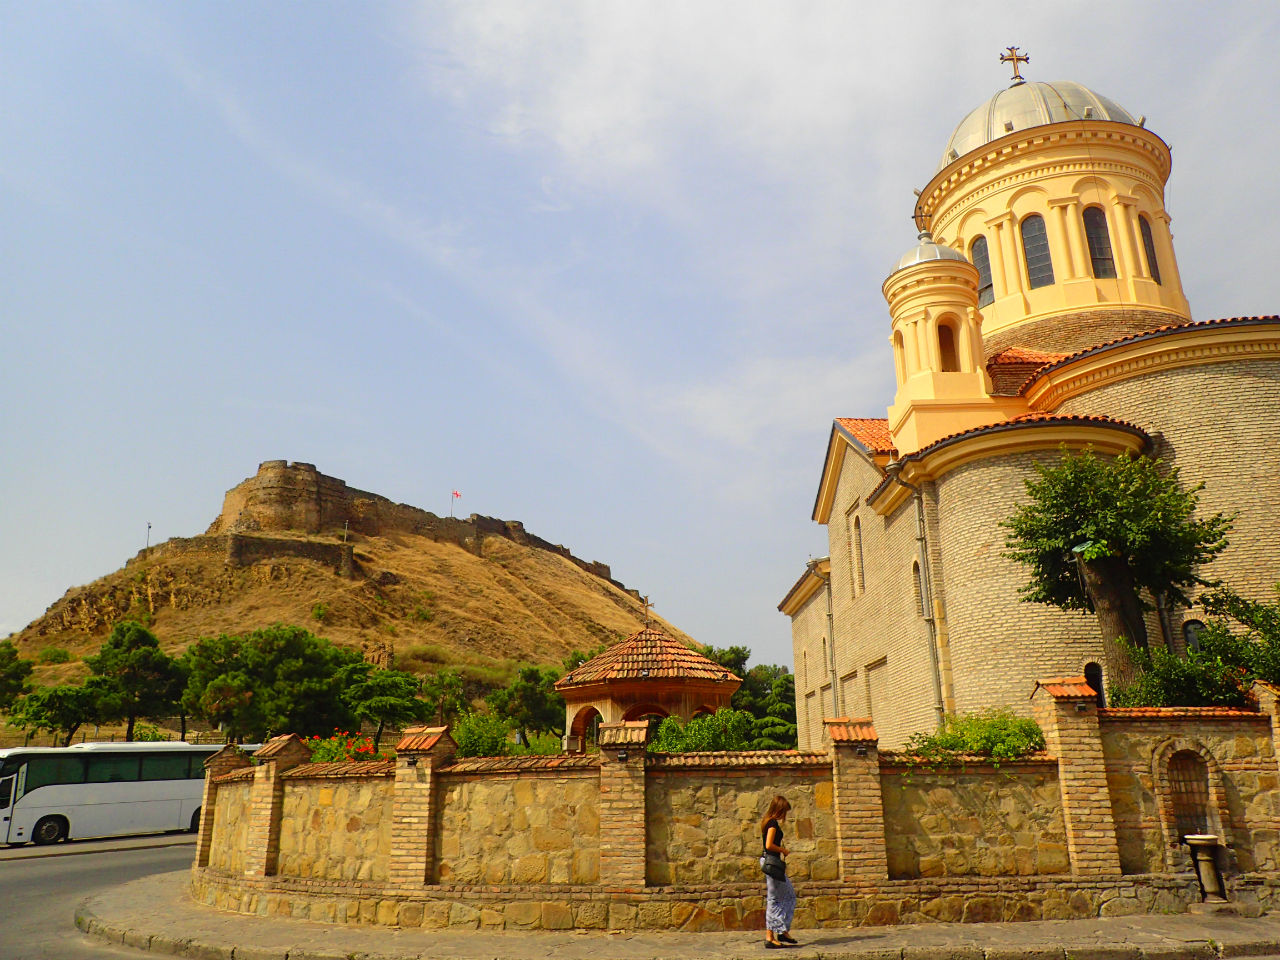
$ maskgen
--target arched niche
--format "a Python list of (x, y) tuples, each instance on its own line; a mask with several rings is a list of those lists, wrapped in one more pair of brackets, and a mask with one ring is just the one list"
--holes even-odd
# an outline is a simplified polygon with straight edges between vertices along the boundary
[(1176, 737), (1166, 741), (1154, 751), (1152, 759), (1152, 780), (1163, 839), (1164, 869), (1186, 871), (1192, 869), (1190, 858), (1182, 844), (1181, 837), (1189, 824), (1190, 814), (1188, 807), (1194, 785), (1191, 780), (1202, 772), (1205, 781), (1204, 786), (1202, 820), (1194, 826), (1199, 830), (1201, 822), (1205, 832), (1218, 836), (1221, 843), (1229, 852), (1234, 840), (1230, 830), (1231, 820), (1226, 787), (1220, 765), (1209, 749), (1198, 740)]

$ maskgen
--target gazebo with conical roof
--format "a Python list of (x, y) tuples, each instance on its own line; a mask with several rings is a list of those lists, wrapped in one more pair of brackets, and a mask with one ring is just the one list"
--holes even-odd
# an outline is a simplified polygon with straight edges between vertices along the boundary
[(726, 706), (743, 681), (726, 668), (649, 625), (563, 676), (554, 686), (566, 701), (565, 749), (574, 752), (585, 749), (586, 736), (596, 718), (605, 723), (635, 720), (651, 716), (675, 716), (685, 721)]

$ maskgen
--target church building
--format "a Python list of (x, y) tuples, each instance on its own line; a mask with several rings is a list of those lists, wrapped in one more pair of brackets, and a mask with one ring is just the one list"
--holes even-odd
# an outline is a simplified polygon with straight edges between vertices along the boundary
[[(1035, 678), (1083, 674), (1104, 685), (1101, 631), (1094, 616), (1019, 601), (1028, 570), (1006, 557), (1002, 523), (1025, 497), (1024, 481), (1066, 449), (1150, 455), (1180, 468), (1185, 484), (1203, 483), (1201, 510), (1236, 514), (1229, 547), (1213, 564), (1211, 574), (1246, 597), (1269, 600), (1280, 577), (1280, 443), (1280, 316), (1194, 320), (1183, 292), (1164, 195), (1171, 168), (1170, 148), (1140, 117), (1079, 83), (1025, 81), (1018, 73), (1025, 59), (1010, 47), (1015, 81), (964, 117), (946, 142), (936, 173), (919, 194), (914, 213), (920, 242), (901, 257), (883, 284), (897, 389), (885, 416), (834, 419), (811, 517), (828, 529), (829, 557), (810, 562), (778, 607), (792, 621), (800, 749), (820, 748), (823, 717), (872, 717), (883, 747), (900, 746), (913, 732), (935, 730), (943, 715), (1004, 706), (1028, 715)], [(1181, 651), (1197, 611), (1161, 608), (1152, 614), (1152, 640)]]

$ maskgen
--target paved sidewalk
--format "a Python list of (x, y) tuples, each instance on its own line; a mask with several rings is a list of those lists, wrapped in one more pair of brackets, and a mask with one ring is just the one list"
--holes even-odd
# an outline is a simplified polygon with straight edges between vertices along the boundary
[(210, 960), (444, 960), (660, 960), (738, 960), (763, 956), (831, 960), (1122, 960), (1280, 956), (1280, 916), (1249, 919), (1236, 917), (1152, 916), (1107, 919), (987, 924), (938, 924), (794, 932), (803, 945), (785, 952), (764, 950), (760, 933), (639, 932), (635, 933), (445, 931), (327, 924), (280, 918), (266, 919), (219, 912), (194, 904), (186, 892), (189, 873), (182, 871), (133, 881), (86, 900), (76, 913), (76, 925), (92, 936), (156, 953)]

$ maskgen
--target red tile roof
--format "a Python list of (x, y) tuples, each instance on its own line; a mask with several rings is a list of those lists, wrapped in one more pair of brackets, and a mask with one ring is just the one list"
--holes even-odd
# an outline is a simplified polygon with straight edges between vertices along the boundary
[(1023, 364), (1034, 363), (1038, 365), (1042, 365), (1054, 362), (1064, 358), (1068, 354), (1042, 352), (1014, 346), (1005, 349), (995, 354), (988, 360), (988, 364)]
[(505, 773), (534, 772), (541, 770), (564, 770), (597, 768), (600, 763), (599, 755), (562, 754), (560, 755), (512, 757), (477, 757), (461, 758), (440, 769), (440, 772), (451, 774), (474, 773), (480, 772), (496, 774)]
[(672, 754), (655, 753), (648, 756), (647, 767), (651, 769), (726, 768), (787, 766), (820, 767), (830, 768), (830, 758), (826, 753), (794, 751), (709, 751), (703, 752)]
[(1051, 697), (1066, 699), (1090, 699), (1096, 697), (1096, 693), (1083, 675), (1070, 677), (1043, 679), (1036, 682), (1032, 695), (1042, 687)]
[(418, 726), (406, 728), (403, 732), (402, 738), (396, 745), (396, 752), (412, 751), (417, 752), (426, 752), (438, 743), (447, 733), (448, 728), (443, 726)]
[(583, 685), (620, 680), (695, 679), (740, 684), (741, 680), (726, 668), (669, 637), (654, 627), (646, 627), (571, 671), (555, 683), (556, 690), (564, 690)]
[(1144, 432), (1135, 425), (1119, 419), (1103, 416), (1055, 414), (1032, 412), (984, 426), (972, 428), (942, 437), (908, 457), (913, 458), (920, 458), (944, 445), (965, 437), (1017, 428), (1032, 424), (1055, 425), (1096, 425), (1118, 427), (1145, 436)]
[(871, 718), (852, 719), (847, 717), (825, 719), (824, 723), (827, 734), (833, 742), (878, 742), (878, 736)]
[(271, 759), (279, 755), (292, 744), (296, 744), (308, 750), (300, 737), (295, 732), (290, 734), (280, 735), (270, 739), (253, 754), (256, 760)]
[(886, 418), (836, 418), (835, 422), (871, 452), (891, 455), (896, 453)]
[(312, 779), (388, 777), (393, 775), (395, 763), (393, 760), (370, 760), (368, 761), (344, 761), (301, 764), (281, 774), (281, 778), (295, 779)]
[(1024, 392), (1038, 379), (1049, 371), (1068, 364), (1083, 357), (1127, 343), (1184, 332), (1191, 329), (1213, 328), (1227, 326), (1248, 326), (1280, 323), (1280, 316), (1264, 315), (1213, 319), (1205, 321), (1188, 321), (1170, 324), (1140, 333), (1132, 334), (1117, 338), (1065, 355), (1037, 370), (1029, 377), (1020, 392)]
[(1239, 708), (1217, 707), (1136, 707), (1132, 708), (1104, 708), (1098, 710), (1099, 719), (1122, 720), (1208, 719), (1266, 719), (1266, 715), (1254, 710)]
[(219, 783), (223, 783), (244, 780), (250, 780), (254, 779), (256, 769), (255, 765), (246, 767), (239, 768), (212, 778), (212, 782)]

